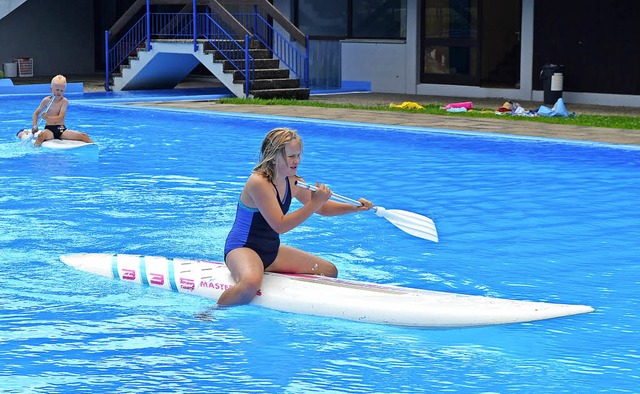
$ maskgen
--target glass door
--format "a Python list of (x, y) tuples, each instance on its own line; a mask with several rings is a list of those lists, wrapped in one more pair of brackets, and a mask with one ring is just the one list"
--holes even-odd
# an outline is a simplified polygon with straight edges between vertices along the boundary
[(421, 76), (421, 82), (426, 83), (456, 84), (465, 85), (480, 85), (479, 39), (478, 26), (480, 18), (479, 0), (423, 0), (422, 27), (423, 35), (422, 39)]

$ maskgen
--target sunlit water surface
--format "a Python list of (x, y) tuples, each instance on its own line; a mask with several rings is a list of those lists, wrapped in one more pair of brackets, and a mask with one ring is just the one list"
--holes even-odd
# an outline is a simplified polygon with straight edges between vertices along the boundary
[[(47, 393), (90, 392), (249, 392), (310, 393), (525, 392), (529, 393), (638, 392), (640, 385), (640, 320), (638, 316), (640, 213), (640, 151), (631, 149), (340, 123), (134, 108), (73, 100), (67, 117), (68, 127), (88, 132), (100, 145), (99, 154), (59, 154), (20, 146), (14, 132), (29, 125), (31, 114), (40, 98), (1, 98), (0, 168), (0, 391)], [(595, 313), (527, 324), (452, 330), (416, 330), (281, 313), (250, 306), (214, 311), (209, 320), (196, 317), (211, 305), (210, 300), (123, 283), (74, 270), (60, 263), (59, 255), (78, 252), (127, 253), (220, 260), (240, 191), (255, 162), (262, 137), (274, 126), (295, 127), (304, 138), (305, 152), (299, 173), (309, 182), (327, 182), (338, 193), (355, 198), (366, 197), (383, 206), (416, 212), (434, 218), (442, 240), (438, 244), (411, 237), (371, 213), (330, 218), (314, 217), (283, 237), (284, 242), (333, 260), (343, 278), (494, 297), (592, 305)]]

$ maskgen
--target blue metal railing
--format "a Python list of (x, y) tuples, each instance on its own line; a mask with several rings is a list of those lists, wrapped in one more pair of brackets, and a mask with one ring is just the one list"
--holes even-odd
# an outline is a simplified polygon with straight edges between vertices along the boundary
[[(147, 6), (147, 11), (119, 41), (110, 48), (109, 31), (105, 31), (106, 90), (109, 90), (110, 77), (131, 55), (135, 51), (140, 48), (151, 49), (151, 40), (166, 39), (188, 40), (192, 38), (194, 45), (194, 52), (199, 49), (198, 41), (201, 37), (220, 53), (245, 79), (245, 92), (247, 96), (255, 75), (255, 60), (249, 53), (251, 36), (234, 37), (228, 33), (213, 13), (152, 13)], [(302, 83), (304, 87), (309, 87), (309, 40), (306, 36), (306, 51), (304, 55), (266, 21), (258, 12), (256, 7), (252, 13), (233, 14), (244, 27), (253, 32), (255, 38), (273, 53)]]
[(105, 89), (109, 90), (109, 78), (112, 73), (147, 39), (147, 18), (144, 14), (133, 26), (113, 47), (109, 48), (109, 31), (105, 31), (105, 56), (106, 82)]
[[(194, 30), (193, 15), (190, 13), (150, 13), (150, 37), (156, 39), (183, 39), (188, 40), (194, 38)], [(195, 47), (194, 51), (198, 49)]]
[(238, 71), (239, 71), (245, 80), (245, 94), (248, 94), (251, 85), (254, 79), (255, 73), (255, 60), (250, 54), (250, 36), (245, 36), (243, 47), (238, 40), (234, 38), (209, 14), (198, 14), (198, 26), (197, 33), (198, 37), (203, 37), (210, 44)]
[(270, 24), (261, 14), (257, 6), (252, 6), (252, 11), (242, 10), (233, 14), (233, 15), (244, 27), (253, 32), (255, 38), (259, 41), (277, 57), (296, 77), (300, 79), (304, 87), (310, 87), (309, 66), (309, 36), (305, 37), (306, 41), (304, 45), (305, 49), (305, 54), (303, 54), (288, 40)]
[(256, 10), (253, 14), (254, 23), (253, 28), (255, 37), (289, 68), (297, 78), (299, 78), (305, 87), (309, 87), (309, 39), (307, 35), (305, 44), (306, 52), (304, 55), (288, 40), (268, 23)]

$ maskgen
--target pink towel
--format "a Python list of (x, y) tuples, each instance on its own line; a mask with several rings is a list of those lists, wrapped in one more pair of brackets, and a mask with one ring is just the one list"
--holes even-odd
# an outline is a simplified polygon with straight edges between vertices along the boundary
[(468, 101), (470, 102), (463, 102), (455, 103), (451, 103), (445, 106), (444, 109), (447, 110), (451, 108), (465, 108), (468, 110), (472, 109), (473, 105), (472, 106), (472, 102)]

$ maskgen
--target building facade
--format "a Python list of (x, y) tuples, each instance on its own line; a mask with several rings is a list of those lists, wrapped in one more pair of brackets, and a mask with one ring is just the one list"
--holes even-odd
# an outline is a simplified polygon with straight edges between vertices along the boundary
[[(640, 28), (636, 21), (640, 11), (640, 2), (629, 0), (564, 0), (559, 2), (550, 0), (272, 0), (273, 4), (311, 39), (310, 64), (312, 87), (334, 89), (356, 84), (378, 92), (470, 97), (498, 97), (507, 99), (543, 101), (542, 68), (550, 64), (562, 66), (564, 99), (568, 103), (632, 106), (640, 107), (640, 51), (638, 47)], [(135, 0), (66, 0), (51, 6), (51, 0), (14, 1), (18, 5), (0, 20), (0, 63), (23, 57), (34, 58), (34, 75), (75, 74), (96, 73), (104, 70), (104, 34)]]
[(370, 82), (372, 91), (382, 92), (471, 97), (493, 97), (537, 101), (543, 101), (543, 84), (541, 73), (545, 65), (562, 66), (564, 99), (568, 102), (607, 105), (640, 106), (640, 51), (637, 43), (640, 38), (640, 27), (635, 22), (640, 12), (640, 3), (629, 0), (587, 1), (567, 0), (559, 2), (550, 0), (274, 0), (274, 4), (289, 15), (296, 25), (312, 38), (312, 73), (317, 86), (356, 81)]

